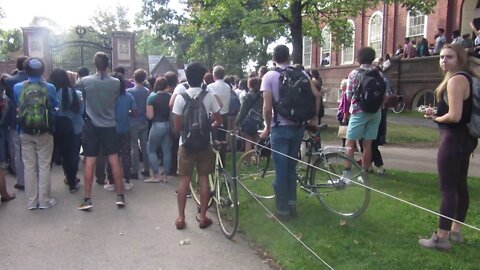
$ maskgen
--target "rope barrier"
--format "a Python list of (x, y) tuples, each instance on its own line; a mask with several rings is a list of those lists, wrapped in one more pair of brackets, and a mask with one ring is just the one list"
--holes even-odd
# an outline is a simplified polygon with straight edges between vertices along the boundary
[[(420, 206), (405, 200), (394, 196), (387, 193), (355, 181), (349, 181), (352, 183), (356, 184), (385, 196), (401, 202), (416, 208), (446, 219), (448, 219), (452, 221), (480, 232), (480, 228), (468, 224), (457, 220), (436, 212), (427, 208)], [(339, 178), (343, 176), (341, 176), (324, 169), (318, 167), (282, 153), (270, 148), (266, 147), (239, 135), (234, 132), (222, 129), (219, 129), (229, 133), (233, 136), (237, 136), (239, 138), (243, 140), (254, 144), (286, 157), (294, 160), (303, 164), (332, 175)]]
[[(335, 269), (330, 265), (316, 253), (304, 242), (297, 236), (282, 222), (244, 185), (238, 176), (237, 181), (247, 192), (251, 197), (255, 199), (260, 206), (264, 208), (266, 212), (276, 220), (283, 228), (309, 252), (326, 266), (330, 269)], [(411, 206), (429, 213), (434, 215), (448, 219), (452, 221), (480, 232), (480, 228), (468, 224), (446, 216), (424, 207), (415, 204), (400, 198), (394, 196), (387, 193), (355, 181), (351, 181), (351, 178), (349, 183), (353, 183), (380, 194)], [(263, 148), (286, 157), (292, 159), (305, 165), (324, 172), (339, 178), (344, 176), (341, 176), (329, 171), (285, 154), (277, 151), (273, 149), (257, 143), (239, 135), (237, 131), (232, 131), (219, 128), (218, 129), (225, 132), (230, 133), (230, 136), (234, 136), (252, 144)], [(232, 166), (236, 167), (235, 162)], [(236, 148), (236, 145), (231, 146)]]

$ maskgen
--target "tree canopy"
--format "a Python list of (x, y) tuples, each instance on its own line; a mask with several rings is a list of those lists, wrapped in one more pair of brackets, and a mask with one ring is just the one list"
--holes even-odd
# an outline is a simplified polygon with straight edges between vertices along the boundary
[[(322, 43), (321, 27), (328, 25), (333, 37), (334, 44), (352, 44), (352, 29), (346, 20), (356, 17), (366, 10), (375, 8), (383, 3), (388, 4), (397, 4), (411, 11), (429, 14), (438, 1), (434, 0), (286, 0), (182, 0), (185, 7), (184, 13), (169, 8), (169, 0), (143, 0), (143, 5), (141, 21), (162, 38), (172, 49), (180, 57), (188, 61), (193, 59), (205, 61), (210, 67), (217, 62), (227, 66), (243, 68), (249, 59), (255, 60), (258, 65), (264, 65), (271, 58), (266, 52), (268, 46), (282, 36), (293, 44), (292, 59), (294, 63), (302, 63), (303, 36), (308, 36)], [(231, 72), (234, 70), (226, 69)]]

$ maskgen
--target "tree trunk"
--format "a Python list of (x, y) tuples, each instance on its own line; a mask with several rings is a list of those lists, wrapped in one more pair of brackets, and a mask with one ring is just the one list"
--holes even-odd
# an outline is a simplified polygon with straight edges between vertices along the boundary
[(302, 33), (301, 0), (295, 0), (290, 4), (292, 4), (290, 9), (292, 18), (290, 25), (290, 29), (292, 38), (292, 44), (293, 48), (292, 53), (292, 60), (293, 64), (303, 64), (303, 35)]

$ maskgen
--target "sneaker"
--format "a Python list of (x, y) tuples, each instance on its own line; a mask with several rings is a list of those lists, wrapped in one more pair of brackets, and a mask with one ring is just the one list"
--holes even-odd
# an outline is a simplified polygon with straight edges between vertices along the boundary
[(99, 185), (104, 185), (105, 184), (105, 180), (104, 179), (102, 180), (97, 178), (95, 182)]
[(132, 182), (127, 182), (129, 183), (125, 182), (124, 185), (124, 189), (127, 190), (131, 190), (134, 186)]
[(71, 193), (75, 193), (75, 192), (79, 191), (80, 187), (77, 183), (74, 188), (69, 188), (69, 192)]
[(126, 203), (125, 204), (125, 199), (123, 194), (119, 194), (118, 193), (117, 198), (116, 204), (118, 208), (122, 208), (124, 207)]
[(38, 209), (38, 204), (31, 204), (33, 205), (29, 205), (27, 206), (28, 210), (34, 210)]
[(434, 232), (431, 237), (432, 238), (426, 239), (420, 239), (419, 242), (420, 245), (425, 248), (432, 248), (437, 249), (443, 251), (450, 251), (451, 249), (451, 245), (449, 241), (448, 237), (444, 238), (439, 238), (436, 232)]
[(108, 191), (113, 191), (115, 190), (115, 186), (112, 184), (107, 183), (107, 184), (104, 185), (104, 189)]
[[(69, 185), (68, 182), (67, 178), (65, 176), (64, 180), (64, 184), (66, 185)], [(75, 182), (77, 185), (80, 181), (81, 180), (77, 177), (76, 176)]]
[(90, 198), (84, 198), (80, 204), (77, 208), (79, 210), (83, 210), (85, 211), (91, 209), (93, 207), (92, 202)]
[(51, 198), (48, 202), (44, 204), (40, 204), (39, 207), (41, 209), (47, 209), (55, 205), (56, 204), (56, 200), (53, 198)]
[(145, 179), (144, 182), (147, 183), (160, 183), (161, 181), (161, 179), (160, 178), (152, 177), (151, 178)]
[[(190, 190), (188, 190), (187, 193), (186, 197), (188, 198), (192, 198), (192, 194)], [(178, 196), (177, 190), (176, 189), (174, 193), (176, 197), (177, 196)]]
[(16, 184), (14, 186), (15, 189), (22, 190), (22, 191), (25, 190), (25, 186), (24, 185)]
[(463, 243), (463, 238), (460, 232), (458, 232), (450, 231), (449, 233), (449, 237), (450, 241), (452, 241), (454, 243), (459, 244)]
[(378, 169), (377, 171), (377, 175), (380, 176), (385, 176), (386, 174), (386, 173), (385, 169), (381, 168), (383, 169)]

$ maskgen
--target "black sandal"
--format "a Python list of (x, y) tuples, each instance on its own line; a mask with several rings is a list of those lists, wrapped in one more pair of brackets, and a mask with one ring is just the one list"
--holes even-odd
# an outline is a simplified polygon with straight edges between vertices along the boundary
[(2, 197), (0, 201), (3, 202), (7, 202), (12, 200), (16, 198), (15, 194), (11, 194), (11, 196), (10, 194), (8, 198), (6, 198)]

